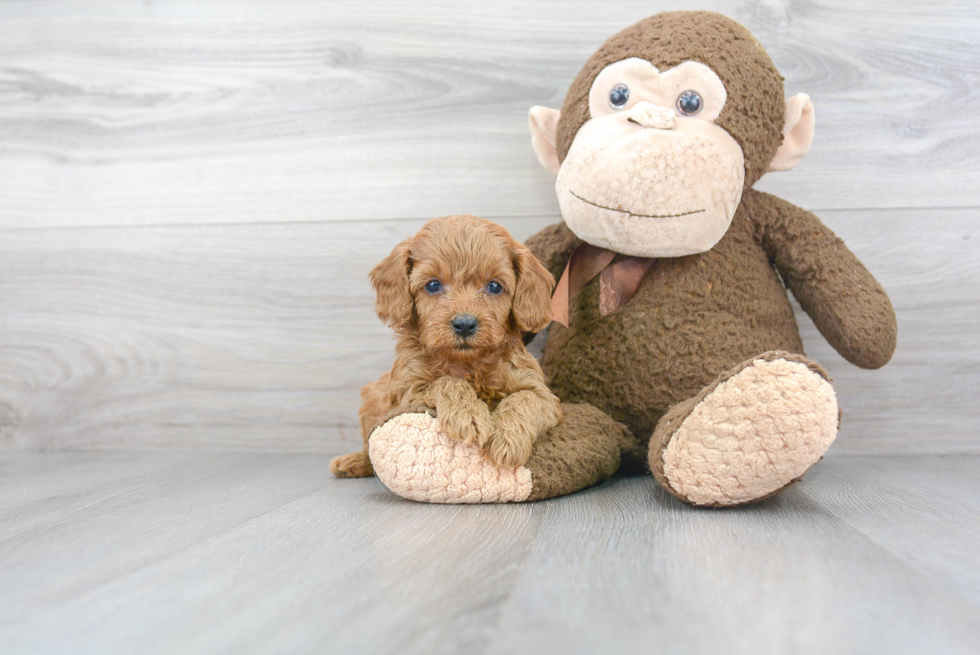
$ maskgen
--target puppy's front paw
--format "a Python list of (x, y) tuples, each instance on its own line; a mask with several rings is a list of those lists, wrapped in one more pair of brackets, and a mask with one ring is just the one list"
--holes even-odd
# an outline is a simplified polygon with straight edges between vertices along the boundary
[(451, 438), (466, 444), (474, 443), (482, 448), (489, 439), (492, 431), (492, 425), (489, 413), (484, 405), (480, 404), (472, 408), (458, 408), (448, 411), (444, 409), (439, 414), (439, 421), (443, 432)]
[(491, 437), (489, 445), (486, 450), (487, 455), (492, 462), (504, 467), (515, 467), (524, 465), (530, 457), (534, 441), (534, 435), (522, 428), (506, 428), (498, 425), (496, 432)]

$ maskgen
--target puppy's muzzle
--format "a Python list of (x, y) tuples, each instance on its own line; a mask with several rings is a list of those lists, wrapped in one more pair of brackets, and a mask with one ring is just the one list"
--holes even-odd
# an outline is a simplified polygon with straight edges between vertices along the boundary
[(467, 338), (471, 336), (476, 332), (478, 325), (478, 321), (475, 316), (467, 314), (460, 314), (453, 317), (450, 323), (455, 333), (462, 338)]

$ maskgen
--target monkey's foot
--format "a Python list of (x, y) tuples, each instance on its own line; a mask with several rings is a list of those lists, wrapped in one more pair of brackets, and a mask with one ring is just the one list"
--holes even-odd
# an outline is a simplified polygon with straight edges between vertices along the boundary
[(438, 419), (427, 413), (405, 413), (396, 416), (383, 423), (372, 432), (369, 439), (369, 454), (377, 477), (395, 494), (411, 500), (434, 503), (492, 503), (519, 502), (529, 498), (532, 488), (530, 470), (524, 466), (513, 468), (500, 467), (488, 461), (479, 447), (474, 444), (464, 444), (450, 438), (441, 431)]
[(733, 506), (751, 503), (776, 494), (802, 478), (806, 471), (821, 458), (835, 438), (839, 421), (839, 411), (834, 390), (826, 373), (819, 365), (804, 357), (783, 352), (770, 352), (748, 361), (721, 376), (694, 398), (674, 406), (659, 422), (650, 443), (649, 462), (655, 477), (675, 496), (694, 505), (709, 506)]

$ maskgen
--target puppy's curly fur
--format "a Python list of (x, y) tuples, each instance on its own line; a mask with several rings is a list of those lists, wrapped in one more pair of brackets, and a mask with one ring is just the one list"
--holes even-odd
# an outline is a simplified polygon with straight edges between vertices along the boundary
[(538, 332), (551, 321), (550, 296), (555, 280), (536, 258), (503, 228), (487, 220), (465, 215), (439, 218), (428, 222), (417, 235), (398, 244), (389, 256), (374, 268), (369, 277), (377, 295), (376, 312), (398, 335), (393, 369), (362, 389), (360, 420), (365, 450), (333, 459), (330, 469), (339, 477), (364, 477), (374, 474), (367, 452), (368, 436), (388, 412), (399, 407), (422, 406), (435, 408), (442, 430), (451, 438), (481, 446), (491, 461), (510, 468), (527, 462), (535, 439), (563, 419), (558, 398), (547, 388), (541, 368), (522, 343), (522, 332)]

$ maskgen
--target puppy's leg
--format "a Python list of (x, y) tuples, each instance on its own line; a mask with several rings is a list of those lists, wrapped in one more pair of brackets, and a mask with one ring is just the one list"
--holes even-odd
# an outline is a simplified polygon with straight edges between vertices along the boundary
[(474, 388), (470, 383), (462, 379), (450, 376), (444, 376), (431, 383), (427, 395), (429, 400), (435, 406), (440, 426), (447, 436), (463, 443), (474, 443), (481, 447), (487, 443), (492, 432), (492, 421), (487, 404), (478, 397)]
[(517, 391), (504, 398), (498, 406), (493, 416), (494, 422), (494, 429), (487, 451), (489, 458), (498, 465), (510, 467), (523, 465), (530, 457), (533, 445), (538, 436), (561, 422), (562, 414), (558, 398), (544, 387), (540, 389)]
[(336, 457), (331, 460), (330, 465), (330, 470), (336, 477), (343, 478), (352, 478), (369, 477), (374, 475), (374, 470), (369, 458), (367, 452), (359, 451)]
[(364, 386), (361, 391), (362, 403), (359, 413), (359, 418), (364, 446), (363, 450), (334, 458), (330, 463), (331, 470), (335, 476), (343, 478), (368, 477), (375, 474), (368, 455), (368, 437), (373, 429), (390, 409), (389, 393), (391, 384), (391, 375), (388, 371), (378, 381)]

